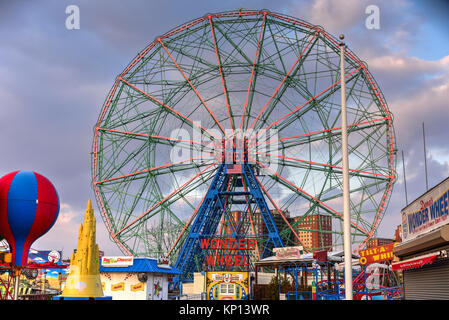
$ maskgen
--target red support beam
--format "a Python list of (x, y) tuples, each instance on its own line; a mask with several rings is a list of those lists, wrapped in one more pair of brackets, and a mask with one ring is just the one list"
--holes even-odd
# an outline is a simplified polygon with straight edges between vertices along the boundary
[(182, 69), (180, 67), (166, 47), (162, 41), (160, 37), (158, 40), (171, 59), (190, 86), (207, 110), (210, 115), (218, 126), (224, 135), (226, 136), (226, 132), (225, 131), (217, 119), (197, 90), (193, 85)]
[(112, 235), (114, 238), (119, 234), (133, 225), (144, 217), (154, 209), (163, 203), (172, 196), (178, 192), (183, 188), (189, 184), (194, 180), (203, 174), (216, 164), (216, 162), (214, 162), (205, 169), (198, 173), (184, 184), (180, 187), (175, 190), (152, 206), (150, 209), (143, 213), (138, 217), (124, 227), (123, 228)]

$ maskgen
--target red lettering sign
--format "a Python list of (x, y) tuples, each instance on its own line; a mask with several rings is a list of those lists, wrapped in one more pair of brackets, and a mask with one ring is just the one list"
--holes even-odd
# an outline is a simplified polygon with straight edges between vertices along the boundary
[(393, 247), (399, 243), (396, 242), (394, 243), (393, 243), (376, 247), (359, 251), (360, 259), (360, 264), (363, 265), (373, 263), (375, 262), (388, 261), (393, 259)]

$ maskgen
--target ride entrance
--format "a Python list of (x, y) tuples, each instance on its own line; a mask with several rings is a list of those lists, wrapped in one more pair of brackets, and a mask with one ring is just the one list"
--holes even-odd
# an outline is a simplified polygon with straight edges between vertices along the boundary
[[(205, 15), (180, 26), (157, 38), (139, 53), (116, 79), (107, 97), (96, 124), (92, 152), (92, 172), (93, 186), (102, 216), (111, 237), (126, 255), (168, 257), (183, 273), (178, 280), (190, 280), (193, 273), (205, 268), (250, 270), (254, 261), (270, 256), (275, 247), (302, 246), (306, 253), (325, 249), (342, 248), (343, 238), (340, 71), (339, 41), (321, 28), (298, 19), (264, 10), (256, 11), (241, 10)], [(395, 176), (395, 144), (392, 118), (382, 94), (364, 62), (346, 48), (345, 65), (351, 207), (351, 241), (361, 247), (375, 234), (389, 200)]]

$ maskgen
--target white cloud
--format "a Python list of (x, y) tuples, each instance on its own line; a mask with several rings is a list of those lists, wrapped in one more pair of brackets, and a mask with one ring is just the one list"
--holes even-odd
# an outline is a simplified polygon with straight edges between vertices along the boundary
[(341, 1), (335, 0), (314, 0), (316, 1), (304, 2), (293, 2), (291, 9), (291, 15), (297, 17), (301, 18), (311, 23), (322, 26), (327, 32), (338, 34), (360, 22), (360, 21), (366, 17), (365, 12), (365, 8), (368, 4), (368, 1), (352, 0)]

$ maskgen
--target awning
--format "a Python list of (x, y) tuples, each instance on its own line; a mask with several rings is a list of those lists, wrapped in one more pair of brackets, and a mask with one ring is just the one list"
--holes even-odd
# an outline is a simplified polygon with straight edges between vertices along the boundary
[(405, 270), (417, 268), (424, 266), (422, 265), (430, 264), (434, 263), (436, 259), (440, 254), (440, 250), (436, 252), (420, 256), (410, 259), (398, 262), (396, 262), (392, 263), (392, 269), (393, 271), (398, 270)]

